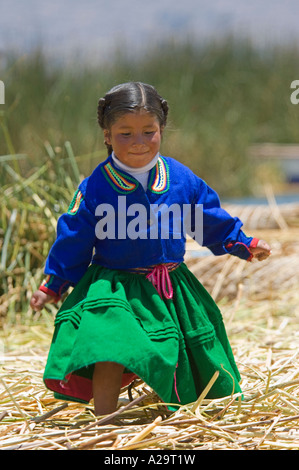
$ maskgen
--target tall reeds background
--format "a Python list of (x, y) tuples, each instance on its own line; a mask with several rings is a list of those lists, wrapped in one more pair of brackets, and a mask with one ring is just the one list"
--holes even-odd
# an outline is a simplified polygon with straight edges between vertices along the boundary
[[(97, 124), (96, 109), (98, 99), (115, 84), (131, 80), (139, 80), (153, 84), (168, 101), (170, 106), (169, 124), (164, 136), (163, 151), (189, 165), (206, 179), (223, 195), (238, 195), (253, 191), (252, 180), (254, 173), (246, 154), (248, 145), (259, 142), (298, 143), (298, 108), (290, 102), (291, 82), (299, 77), (299, 48), (273, 46), (257, 49), (248, 40), (225, 39), (201, 45), (190, 42), (183, 44), (171, 42), (149, 48), (147, 52), (133, 59), (120, 52), (115, 54), (109, 62), (86, 63), (79, 58), (76, 63), (63, 64), (50, 61), (43, 53), (41, 48), (28, 55), (17, 56), (11, 53), (0, 57), (0, 78), (5, 83), (6, 105), (1, 107), (1, 123), (0, 154), (27, 153), (29, 166), (23, 162), (26, 169), (32, 171), (48, 158), (44, 145), (48, 141), (53, 148), (64, 147), (65, 141), (70, 141), (76, 157), (103, 150), (102, 136)], [(78, 165), (84, 173), (90, 171), (85, 160)], [(92, 168), (103, 156), (96, 153), (95, 160), (89, 162)], [(67, 155), (63, 150), (59, 157)]]

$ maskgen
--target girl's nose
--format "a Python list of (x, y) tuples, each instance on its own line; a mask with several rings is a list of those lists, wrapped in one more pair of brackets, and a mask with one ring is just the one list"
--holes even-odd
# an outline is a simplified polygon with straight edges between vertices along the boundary
[(143, 145), (144, 143), (144, 139), (142, 134), (137, 134), (134, 136), (133, 145)]

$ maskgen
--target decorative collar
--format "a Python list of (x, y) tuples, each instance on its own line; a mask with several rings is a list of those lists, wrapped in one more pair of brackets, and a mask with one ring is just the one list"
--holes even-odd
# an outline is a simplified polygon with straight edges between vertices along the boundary
[[(111, 156), (110, 156), (107, 163), (101, 167), (104, 176), (113, 189), (122, 194), (126, 194), (135, 191), (140, 184), (139, 181), (127, 173), (120, 170), (114, 166)], [(148, 188), (151, 192), (161, 194), (169, 190), (169, 168), (165, 159), (160, 154), (154, 167), (150, 170), (148, 184)]]
[(159, 193), (161, 194), (167, 192), (169, 188), (169, 167), (165, 159), (160, 155), (157, 162), (155, 166), (151, 171), (149, 177), (148, 189), (154, 193)]

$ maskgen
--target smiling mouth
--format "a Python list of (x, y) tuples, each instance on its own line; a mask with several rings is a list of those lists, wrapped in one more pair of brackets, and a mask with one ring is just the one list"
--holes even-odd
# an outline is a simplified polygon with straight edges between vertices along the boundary
[(146, 150), (145, 152), (141, 152), (131, 153), (131, 155), (138, 156), (143, 156), (147, 154), (148, 153)]

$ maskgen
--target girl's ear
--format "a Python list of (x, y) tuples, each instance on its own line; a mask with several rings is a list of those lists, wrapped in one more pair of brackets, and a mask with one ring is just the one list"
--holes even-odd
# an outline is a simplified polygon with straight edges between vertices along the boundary
[(104, 140), (105, 144), (111, 145), (111, 142), (110, 133), (108, 129), (104, 129), (103, 134), (104, 132)]

